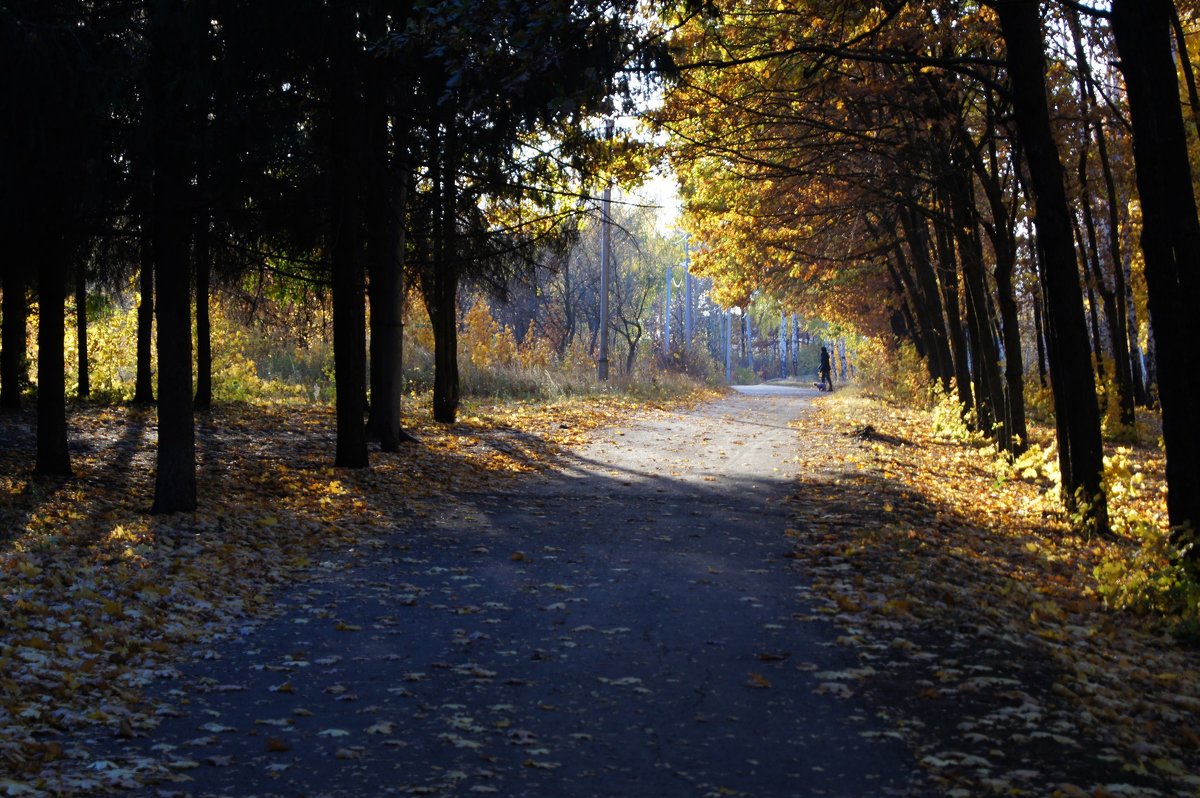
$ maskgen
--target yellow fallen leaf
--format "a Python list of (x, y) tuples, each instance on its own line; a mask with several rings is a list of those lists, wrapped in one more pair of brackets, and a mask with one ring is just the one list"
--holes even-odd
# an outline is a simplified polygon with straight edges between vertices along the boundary
[(748, 686), (758, 689), (764, 689), (772, 687), (770, 680), (758, 673), (751, 672), (748, 677), (747, 682)]

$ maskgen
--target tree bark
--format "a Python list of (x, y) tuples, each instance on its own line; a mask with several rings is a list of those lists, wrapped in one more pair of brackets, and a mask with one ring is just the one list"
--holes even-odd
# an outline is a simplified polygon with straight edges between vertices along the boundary
[(1016, 250), (1011, 219), (998, 178), (999, 168), (994, 148), (990, 155), (990, 170), (978, 154), (971, 159), (975, 173), (984, 189), (992, 221), (986, 229), (992, 244), (995, 260), (993, 275), (996, 285), (996, 302), (1000, 317), (1004, 356), (1004, 422), (1009, 432), (1009, 452), (1018, 455), (1027, 449), (1028, 433), (1024, 393), (1024, 367), (1018, 306), (1016, 301), (1013, 279), (1016, 268)]
[[(367, 86), (367, 153), (369, 158), (368, 257), (370, 317), (370, 402), (368, 434), (380, 442), (381, 452), (399, 451), (401, 442), (413, 439), (402, 430), (403, 364), (403, 324), (405, 293), (404, 273), (408, 187), (407, 145), (399, 118), (389, 125), (384, 88), (387, 77), (372, 71)], [(395, 154), (388, 157), (388, 127), (393, 129)]]
[(460, 399), (460, 383), (457, 356), (457, 295), (460, 273), (457, 233), (456, 136), (452, 116), (442, 132), (440, 152), (435, 155), (435, 170), (434, 181), (438, 187), (438, 206), (435, 213), (436, 225), (434, 255), (431, 272), (423, 277), (422, 288), (433, 331), (435, 343), (435, 367), (433, 393), (433, 416), (436, 421), (450, 424), (455, 422)]
[(422, 275), (422, 289), (434, 336), (434, 377), (433, 418), (438, 422), (450, 424), (455, 422), (459, 399), (459, 380), (457, 356), (457, 291), (458, 275), (453, 268), (435, 268), (434, 274)]
[(37, 288), (39, 309), (37, 374), (38, 380), (37, 407), (36, 456), (34, 472), (42, 475), (68, 477), (72, 475), (67, 436), (65, 393), (65, 363), (64, 340), (66, 280), (68, 271), (65, 264), (66, 250), (59, 233), (51, 233), (38, 269)]
[[(948, 238), (945, 225), (934, 225), (937, 254), (936, 271), (943, 313), (945, 317), (951, 356), (953, 362), (957, 395), (965, 414), (975, 408), (976, 401), (969, 364), (967, 339), (964, 331), (959, 295), (957, 261), (952, 241)], [(918, 219), (921, 230), (927, 235), (926, 221)]]
[(21, 408), (21, 394), (26, 380), (28, 303), (26, 276), (10, 261), (3, 270), (3, 298), (0, 310), (2, 321), (0, 328), (0, 410), (7, 412), (18, 412)]
[[(1101, 294), (1113, 355), (1113, 381), (1117, 394), (1120, 424), (1128, 427), (1135, 423), (1135, 394), (1128, 336), (1123, 262), (1120, 254), (1118, 200), (1103, 127), (1098, 120), (1092, 123), (1091, 118), (1097, 107), (1093, 75), (1084, 45), (1082, 31), (1077, 12), (1067, 11), (1079, 71), (1078, 80), (1083, 101), (1087, 131), (1080, 153), (1079, 176), (1083, 214), (1096, 290)], [(1094, 130), (1097, 152), (1107, 192), (1108, 208), (1107, 253), (1111, 261), (1115, 286), (1110, 289), (1104, 275), (1091, 199), (1088, 163), (1090, 152), (1090, 137)]]
[(155, 298), (154, 257), (152, 226), (153, 205), (151, 179), (148, 175), (142, 199), (142, 218), (139, 239), (139, 302), (137, 311), (136, 358), (135, 390), (133, 402), (137, 404), (150, 404), (154, 402), (152, 352), (154, 341)]
[(994, 4), (1006, 44), (1006, 63), (1012, 88), (1014, 115), (1022, 148), (1026, 156), (1036, 205), (1035, 224), (1044, 259), (1046, 298), (1052, 322), (1048, 344), (1056, 417), (1060, 425), (1059, 458), (1066, 507), (1078, 516), (1085, 531), (1096, 534), (1108, 531), (1107, 506), (1102, 486), (1103, 456), (1099, 415), (1078, 270), (1072, 236), (1071, 215), (1066, 196), (1063, 169), (1055, 143), (1048, 110), (1045, 77), (1044, 48), (1038, 4), (1014, 0), (998, 0)]
[(1033, 320), (1035, 332), (1037, 365), (1040, 384), (1044, 389), (1048, 384), (1048, 376), (1046, 364), (1045, 327), (1043, 321), (1043, 300), (1040, 294), (1034, 297), (1033, 306)]
[(194, 243), (193, 242), (196, 293), (195, 297), (196, 317), (196, 388), (194, 402), (194, 410), (207, 411), (212, 407), (212, 365), (210, 299), (211, 251), (208, 213), (202, 209), (196, 221)]
[(75, 281), (76, 337), (77, 349), (77, 397), (82, 400), (89, 398), (90, 390), (87, 324), (88, 326), (86, 269), (79, 263)]
[(1171, 23), (1176, 45), (1175, 51), (1178, 55), (1180, 63), (1180, 71), (1183, 73), (1187, 89), (1192, 118), (1196, 133), (1200, 136), (1200, 95), (1188, 52), (1186, 37), (1177, 9), (1172, 1), (1171, 6)]
[(185, 101), (175, 84), (188, 67), (189, 9), (178, 6), (174, 0), (158, 0), (152, 6), (149, 22), (150, 42), (151, 97), (154, 113), (154, 146), (153, 207), (150, 228), (153, 247), (154, 275), (158, 290), (155, 303), (157, 331), (158, 375), (158, 428), (157, 465), (152, 513), (167, 513), (194, 510), (197, 505), (196, 460), (192, 408), (191, 286), (189, 242), (190, 225), (188, 201), (190, 174), (185, 142), (187, 133)]
[(386, 344), (382, 352), (384, 369), (380, 383), (382, 408), (381, 421), (381, 448), (385, 451), (395, 451), (402, 442), (416, 440), (403, 430), (403, 415), (402, 411), (404, 384), (403, 359), (405, 303), (406, 299), (405, 264), (406, 246), (406, 220), (409, 178), (406, 164), (400, 163), (392, 170), (393, 182), (389, 205), (391, 209), (388, 234), (391, 273), (382, 287), (382, 301), (388, 308), (381, 332)]
[(919, 357), (925, 362), (931, 381), (940, 380), (939, 367), (933, 362), (933, 355), (929, 345), (929, 336), (922, 312), (914, 312), (913, 308), (916, 303), (916, 296), (912, 284), (912, 276), (902, 274), (909, 270), (902, 250), (898, 242), (893, 245), (893, 257), (885, 260), (892, 279), (898, 305), (893, 314), (892, 322), (893, 332), (897, 337), (909, 339), (913, 344)]
[[(1186, 136), (1170, 44), (1170, 16), (1174, 5), (1168, 0), (1113, 0), (1111, 23), (1127, 90), (1132, 128), (1137, 183), (1143, 212), (1142, 248), (1144, 255), (1149, 308), (1157, 353), (1158, 382), (1162, 409), (1168, 491), (1167, 504), (1170, 523), (1176, 530), (1200, 531), (1200, 347), (1195, 346), (1200, 334), (1196, 310), (1200, 305), (1200, 226), (1193, 191)], [(1192, 568), (1200, 564), (1200, 548), (1192, 548), (1187, 556)]]
[(948, 195), (966, 293), (968, 322), (971, 328), (974, 348), (978, 355), (976, 367), (981, 389), (977, 395), (978, 416), (982, 430), (987, 436), (994, 437), (1001, 451), (1013, 453), (1012, 430), (1005, 419), (1003, 385), (1000, 374), (998, 346), (992, 332), (993, 326), (981, 243), (978, 236), (977, 211), (974, 206), (974, 188), (968, 166), (964, 161), (951, 170), (949, 178)]
[(362, 173), (359, 162), (363, 113), (353, 16), (350, 8), (334, 2), (329, 6), (331, 47), (330, 72), (331, 142), (330, 157), (332, 189), (330, 211), (332, 223), (330, 248), (332, 284), (337, 437), (335, 463), (336, 467), (359, 468), (368, 467), (367, 437), (364, 424), (366, 381), (365, 269), (361, 239), (363, 229), (359, 191)]
[(908, 244), (916, 280), (915, 284), (921, 296), (918, 303), (925, 311), (923, 321), (928, 324), (930, 345), (934, 351), (943, 390), (950, 391), (952, 381), (956, 379), (955, 362), (950, 350), (946, 320), (939, 291), (937, 278), (930, 257), (926, 227), (924, 221), (910, 208), (901, 209), (901, 221), (905, 239)]

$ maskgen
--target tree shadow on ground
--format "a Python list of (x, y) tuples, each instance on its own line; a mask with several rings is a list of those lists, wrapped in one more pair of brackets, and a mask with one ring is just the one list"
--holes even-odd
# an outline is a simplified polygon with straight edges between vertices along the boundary
[(862, 681), (860, 690), (908, 734), (933, 774), (999, 791), (1049, 788), (1065, 782), (1083, 786), (1123, 783), (1150, 790), (1164, 786), (1150, 774), (1133, 772), (1126, 766), (1132, 752), (1122, 752), (1098, 718), (1111, 718), (1113, 709), (1079, 691), (1077, 675), (1057, 653), (1084, 624), (1095, 603), (1078, 592), (1071, 564), (1046, 558), (1042, 551), (1025, 545), (1030, 539), (981, 527), (952, 508), (935, 502), (909, 484), (874, 473), (850, 470), (802, 478), (792, 498), (791, 535), (796, 542), (791, 557), (829, 600), (828, 614), (848, 632), (843, 638), (874, 673)]

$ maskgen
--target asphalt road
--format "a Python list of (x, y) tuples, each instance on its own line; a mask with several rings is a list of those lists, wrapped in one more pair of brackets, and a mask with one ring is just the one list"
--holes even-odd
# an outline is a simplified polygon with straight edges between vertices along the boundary
[(804, 444), (787, 423), (806, 410), (812, 389), (754, 388), (686, 413), (655, 415), (603, 433), (555, 475), (526, 479), (508, 492), (463, 496), (434, 522), (395, 535), (316, 568), (314, 577), (279, 598), (279, 614), (202, 651), (158, 687), (169, 716), (150, 737), (124, 741), (104, 753), (114, 767), (135, 769), (166, 761), (177, 780), (135, 790), (139, 795), (305, 797), (399, 795), (470, 796), (911, 796), (933, 794), (903, 743), (847, 688), (859, 663), (835, 641), (839, 631), (814, 617), (785, 531), (794, 448)]

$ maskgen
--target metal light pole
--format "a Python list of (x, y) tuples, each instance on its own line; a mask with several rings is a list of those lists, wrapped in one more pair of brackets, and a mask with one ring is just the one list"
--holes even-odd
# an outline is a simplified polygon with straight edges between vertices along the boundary
[[(608, 305), (610, 248), (611, 242), (610, 216), (612, 179), (606, 182), (603, 193), (601, 210), (602, 216), (600, 247), (600, 270), (601, 274), (600, 301), (600, 350), (598, 362), (598, 378), (602, 381), (608, 381), (609, 309)], [(612, 138), (614, 122), (608, 118), (605, 122), (605, 136), (607, 141)]]

